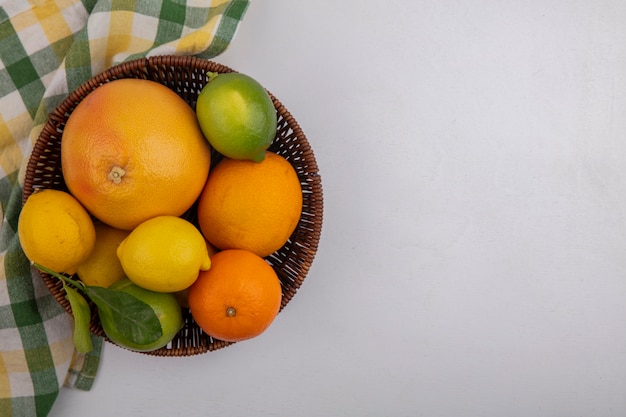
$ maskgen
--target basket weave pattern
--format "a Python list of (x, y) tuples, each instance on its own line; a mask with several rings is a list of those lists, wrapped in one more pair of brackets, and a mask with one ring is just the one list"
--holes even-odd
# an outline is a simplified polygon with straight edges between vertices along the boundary
[[(198, 95), (206, 83), (209, 73), (235, 72), (231, 68), (214, 62), (193, 57), (171, 56), (158, 56), (130, 61), (113, 67), (87, 81), (67, 97), (50, 115), (34, 147), (26, 169), (23, 197), (23, 203), (35, 190), (49, 188), (68, 191), (63, 179), (61, 163), (61, 140), (64, 127), (71, 113), (84, 97), (103, 84), (121, 78), (136, 78), (156, 81), (173, 90), (194, 109)], [(306, 137), (295, 119), (276, 97), (270, 94), (278, 115), (277, 132), (269, 150), (284, 156), (295, 169), (300, 180), (303, 194), (303, 209), (298, 226), (286, 244), (281, 249), (265, 258), (272, 266), (280, 279), (283, 293), (281, 310), (288, 304), (303, 283), (316, 254), (321, 232), (323, 211), (323, 199), (321, 179), (315, 157)], [(167, 346), (146, 354), (161, 356), (190, 356), (222, 348), (231, 344), (211, 337), (203, 332), (194, 321), (188, 309), (184, 309), (184, 327)], [(49, 290), (68, 313), (73, 314), (60, 281), (41, 271), (41, 275)], [(101, 326), (95, 306), (90, 302), (92, 310), (91, 332), (97, 335), (106, 337)], [(219, 162), (221, 156), (213, 151), (212, 164)]]

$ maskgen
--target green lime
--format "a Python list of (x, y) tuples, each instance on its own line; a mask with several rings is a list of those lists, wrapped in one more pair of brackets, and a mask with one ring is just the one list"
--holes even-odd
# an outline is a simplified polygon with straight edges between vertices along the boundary
[(118, 290), (132, 295), (150, 306), (154, 311), (161, 324), (162, 331), (162, 335), (159, 339), (152, 343), (143, 345), (134, 342), (123, 335), (117, 328), (115, 322), (111, 317), (107, 315), (106, 310), (100, 310), (99, 313), (101, 324), (106, 335), (110, 340), (119, 345), (128, 349), (141, 352), (146, 352), (158, 349), (168, 344), (183, 326), (182, 310), (175, 295), (171, 293), (160, 293), (144, 289), (132, 283), (127, 277), (111, 285), (110, 289)]
[(205, 136), (213, 148), (225, 156), (234, 159), (241, 159), (259, 162), (264, 159), (265, 151), (270, 145), (275, 136), (277, 124), (276, 111), (270, 96), (260, 83), (249, 76), (241, 73), (223, 73), (215, 76), (205, 85), (198, 97), (196, 107), (196, 113), (199, 124)]

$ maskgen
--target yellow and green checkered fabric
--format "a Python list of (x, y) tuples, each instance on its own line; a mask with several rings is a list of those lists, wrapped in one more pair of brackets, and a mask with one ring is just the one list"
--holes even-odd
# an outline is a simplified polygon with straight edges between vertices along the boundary
[(73, 90), (89, 78), (115, 64), (140, 57), (168, 54), (191, 55), (211, 59), (225, 50), (234, 36), (248, 6), (248, 0), (0, 0), (0, 206), (2, 214), (0, 233), (0, 416), (44, 416), (48, 414), (63, 385), (86, 390), (90, 389), (97, 372), (103, 340), (94, 337), (94, 351), (86, 355), (77, 354), (73, 348), (71, 319), (51, 295), (22, 252), (16, 231), (21, 205), (22, 173), (33, 145), (47, 119), (47, 115)]

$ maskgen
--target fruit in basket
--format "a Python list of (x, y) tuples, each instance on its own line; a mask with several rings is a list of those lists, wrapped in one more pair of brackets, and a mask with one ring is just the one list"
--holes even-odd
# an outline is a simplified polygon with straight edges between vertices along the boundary
[(61, 160), (64, 179), (70, 191), (96, 218), (116, 228), (130, 230), (146, 220), (159, 215), (180, 216), (191, 207), (204, 186), (210, 167), (210, 148), (200, 129), (193, 109), (173, 91), (158, 82), (130, 78), (111, 81), (95, 89), (78, 104), (69, 117), (63, 133), (61, 147)]
[(143, 352), (155, 350), (165, 346), (169, 343), (183, 326), (182, 310), (174, 295), (169, 293), (161, 293), (148, 290), (140, 287), (134, 284), (128, 279), (124, 279), (113, 284), (110, 288), (130, 294), (147, 304), (153, 309), (161, 325), (162, 335), (159, 339), (151, 343), (143, 344), (137, 342), (123, 335), (117, 327), (115, 322), (110, 313), (106, 308), (99, 308), (99, 315), (102, 327), (107, 337), (117, 344), (128, 349)]
[(96, 222), (95, 227), (96, 239), (94, 249), (86, 260), (77, 267), (77, 273), (84, 285), (108, 287), (115, 282), (127, 277), (116, 254), (117, 248), (122, 241), (129, 235), (129, 231), (114, 228), (102, 222)]
[(158, 216), (142, 223), (138, 226), (122, 241), (117, 249), (117, 254), (123, 269), (130, 280), (137, 285), (146, 289), (159, 292), (174, 292), (181, 291), (189, 287), (197, 278), (200, 271), (209, 269), (211, 264), (205, 240), (200, 231), (190, 222), (181, 218), (173, 216)]
[(262, 258), (247, 250), (223, 250), (214, 255), (211, 269), (202, 272), (194, 284), (190, 287), (188, 300), (191, 313), (197, 324), (209, 335), (220, 340), (235, 342), (258, 336), (270, 326), (279, 311), (282, 298), (282, 291), (279, 279), (272, 267)]
[(81, 263), (85, 261), (95, 247), (95, 228), (89, 214), (76, 198), (67, 192), (51, 189), (45, 189), (32, 193), (23, 205), (18, 222), (18, 235), (23, 251), (29, 260), (58, 272), (73, 274)]
[(258, 162), (225, 158), (213, 169), (200, 196), (197, 210), (199, 226), (207, 240), (220, 249), (246, 249), (262, 257), (269, 255), (284, 245), (297, 226), (302, 210), (302, 195), (301, 186), (296, 171), (285, 158), (275, 153), (266, 151), (264, 161)]
[(220, 153), (230, 158), (252, 160), (258, 162), (264, 158), (264, 152), (270, 145), (276, 134), (277, 122), (276, 110), (268, 93), (258, 82), (249, 76), (239, 73), (222, 73), (211, 78), (201, 91), (198, 97), (196, 107), (196, 114), (202, 130), (210, 144)]

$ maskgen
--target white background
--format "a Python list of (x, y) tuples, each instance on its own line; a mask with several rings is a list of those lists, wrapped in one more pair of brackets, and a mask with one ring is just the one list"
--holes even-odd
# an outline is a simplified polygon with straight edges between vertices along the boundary
[(230, 48), (215, 60), (254, 77), (282, 101), (299, 122), (314, 149), (323, 179), (325, 210), (322, 238), (314, 265), (298, 294), (263, 336), (214, 352), (187, 358), (159, 358), (133, 353), (106, 344), (93, 391), (62, 390), (51, 416), (254, 416), (597, 417), (626, 416), (626, 3), (618, 1), (533, 0), (405, 1), (253, 1)]

